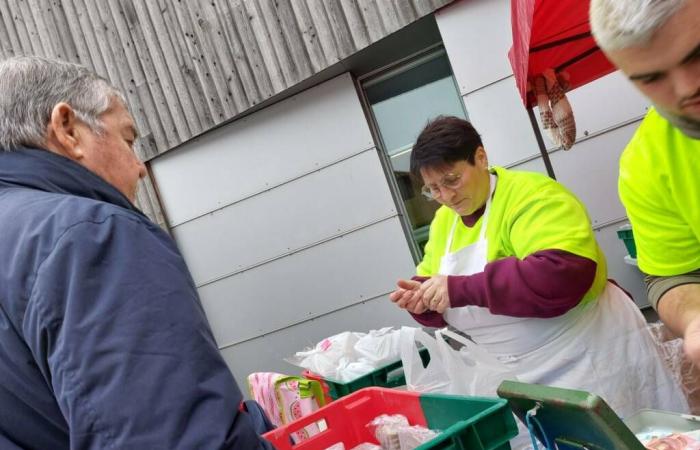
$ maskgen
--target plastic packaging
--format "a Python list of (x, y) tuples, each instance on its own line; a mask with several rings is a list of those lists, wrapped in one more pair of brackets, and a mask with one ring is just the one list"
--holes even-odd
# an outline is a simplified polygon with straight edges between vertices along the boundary
[(383, 450), (401, 450), (399, 438), (399, 430), (410, 426), (408, 420), (405, 416), (399, 414), (393, 415), (389, 415), (383, 414), (372, 420), (367, 426), (372, 430), (374, 430), (374, 434), (377, 440), (380, 444)]
[(289, 363), (299, 366), (324, 378), (330, 379), (341, 382), (349, 382), (369, 373), (389, 362), (396, 361), (400, 359), (399, 344), (399, 330), (388, 327), (377, 330), (372, 330), (368, 333), (350, 332), (344, 332), (325, 339), (318, 343), (315, 347), (298, 352), (294, 356), (284, 359)]
[(437, 436), (438, 432), (426, 428), (421, 426), (410, 426), (406, 427), (403, 427), (398, 430), (398, 437), (401, 450), (413, 450)]
[(693, 364), (685, 355), (683, 351), (683, 339), (676, 337), (662, 322), (658, 321), (647, 326), (649, 330), (661, 349), (664, 360), (674, 376), (679, 383), (688, 401), (691, 414), (700, 415), (700, 369)]
[(381, 445), (381, 450), (413, 450), (437, 436), (438, 432), (429, 429), (419, 425), (410, 425), (408, 419), (399, 413), (394, 415), (380, 415), (370, 422), (367, 426), (373, 431), (375, 436)]

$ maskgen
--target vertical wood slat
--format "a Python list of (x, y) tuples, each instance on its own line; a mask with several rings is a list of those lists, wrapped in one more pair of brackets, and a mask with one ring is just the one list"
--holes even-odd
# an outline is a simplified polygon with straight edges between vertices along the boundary
[(173, 46), (175, 60), (169, 62), (169, 66), (176, 66), (171, 69), (181, 74), (186, 87), (186, 91), (177, 93), (182, 97), (187, 96), (189, 99), (188, 103), (193, 109), (188, 114), (188, 121), (191, 116), (190, 127), (194, 135), (197, 135), (204, 131), (209, 124), (213, 123), (208, 110), (199, 100), (205, 96), (203, 90), (197, 79), (197, 75), (190, 56), (187, 49), (186, 37), (180, 28), (177, 19), (175, 9), (174, 0), (158, 0), (163, 12), (163, 17), (168, 33), (168, 40)]
[(275, 1), (275, 6), (281, 31), (284, 41), (288, 47), (293, 61), (296, 67), (298, 76), (297, 82), (301, 81), (313, 75), (314, 71), (311, 66), (310, 55), (306, 47), (304, 39), (302, 38), (300, 29), (291, 3)]
[(320, 38), (310, 13), (307, 3), (303, 0), (291, 0), (291, 6), (299, 29), (301, 34), (302, 43), (305, 48), (310, 61), (311, 69), (311, 73), (317, 73), (329, 65), (322, 46), (320, 42)]
[(374, 42), (380, 39), (388, 34), (378, 10), (375, 0), (357, 0), (360, 12), (362, 15), (368, 31), (370, 40)]
[[(139, 15), (137, 6), (142, 3), (123, 0), (121, 3), (131, 39), (132, 47), (136, 54), (134, 61), (135, 65), (131, 72), (139, 71), (145, 75), (145, 84), (140, 90), (146, 97), (143, 103), (144, 108), (148, 107), (145, 118), (156, 117), (158, 121), (157, 127), (152, 127), (152, 137), (155, 141), (157, 147), (168, 146), (174, 146), (178, 144), (178, 139), (174, 131), (175, 127), (164, 93), (164, 88), (167, 83), (167, 79), (161, 80), (158, 76), (153, 60), (148, 48), (145, 35), (147, 26), (146, 18)], [(150, 96), (151, 102), (147, 101)]]
[(323, 2), (327, 16), (332, 28), (331, 28), (335, 36), (335, 41), (337, 45), (339, 59), (344, 59), (354, 53), (355, 48), (350, 30), (339, 0), (326, 0)]
[(262, 13), (259, 6), (260, 1), (265, 0), (243, 0), (243, 4), (261, 55), (272, 84), (273, 92), (280, 92), (284, 90), (287, 85), (278, 59), (274, 49), (274, 45)]
[(61, 0), (52, 2), (51, 12), (52, 18), (46, 21), (49, 28), (49, 32), (52, 40), (60, 41), (60, 45), (63, 55), (59, 55), (59, 59), (65, 59), (76, 63), (80, 63), (79, 53), (74, 39), (73, 39)]
[(20, 43), (19, 34), (16, 29), (15, 21), (9, 8), (9, 5), (5, 2), (0, 2), (0, 17), (2, 20), (0, 23), (1, 28), (0, 33), (0, 45), (4, 47), (4, 51), (7, 57), (18, 55), (23, 53), (21, 44)]
[[(138, 126), (141, 137), (137, 147), (138, 154), (145, 160), (157, 155), (158, 144), (165, 141), (163, 122), (159, 116), (157, 107), (148, 84), (147, 73), (144, 69), (145, 61), (141, 61), (135, 35), (132, 34), (131, 25), (135, 11), (130, 1), (114, 1), (109, 3), (118, 38), (125, 55), (126, 62), (131, 78), (121, 86), (128, 98), (135, 96), (139, 101), (131, 102), (130, 107)], [(154, 117), (159, 120), (149, 119)]]
[[(230, 11), (222, 5), (213, 3), (211, 8), (207, 10), (208, 16), (206, 20), (210, 21), (209, 44), (215, 53), (213, 57), (216, 68), (222, 79), (222, 89), (226, 89), (224, 93), (233, 110), (238, 112), (246, 110), (250, 106), (251, 102), (243, 82), (255, 91), (256, 89), (250, 72), (245, 70), (247, 64), (241, 64), (239, 73), (234, 62), (237, 57), (241, 57), (240, 43), (229, 39), (226, 33), (227, 26), (232, 20)], [(233, 54), (238, 51), (238, 55)]]
[(7, 0), (6, 5), (10, 18), (14, 22), (15, 30), (19, 47), (19, 54), (27, 55), (32, 54), (42, 54), (40, 50), (34, 50), (32, 41), (28, 32), (26, 20), (21, 11), (18, 4), (18, 0)]
[(90, 67), (96, 70), (95, 66), (91, 63), (90, 53), (86, 41), (86, 36), (83, 34), (79, 23), (76, 19), (76, 14), (72, 2), (69, 0), (62, 0), (62, 4), (63, 14), (66, 22), (67, 28), (62, 30), (63, 34), (74, 43), (76, 55), (77, 55), (79, 63), (85, 66)]
[(101, 54), (98, 47), (94, 29), (89, 21), (84, 0), (64, 0), (64, 6), (70, 5), (72, 12), (68, 14), (69, 20), (77, 21), (79, 32), (76, 37), (84, 40), (88, 52), (87, 57), (90, 59), (82, 62), (89, 67), (92, 67), (96, 72), (102, 76), (107, 77), (107, 71)]
[(272, 6), (272, 0), (257, 0), (261, 20), (267, 32), (267, 36), (269, 39), (269, 44), (271, 51), (275, 56), (275, 60), (283, 77), (283, 86), (291, 86), (301, 81), (299, 70), (296, 63), (292, 58), (291, 54), (286, 42), (278, 14), (278, 9)]
[(354, 45), (354, 50), (359, 50), (368, 46), (371, 42), (369, 36), (366, 25), (360, 12), (356, 0), (340, 0), (341, 8), (346, 19)]
[(194, 70), (193, 74), (195, 81), (202, 89), (203, 96), (198, 99), (202, 106), (207, 109), (205, 128), (209, 128), (215, 125), (224, 112), (215, 87), (213, 83), (207, 67), (200, 41), (201, 32), (196, 31), (199, 25), (194, 21), (188, 4), (179, 1), (175, 6), (174, 11), (179, 25), (185, 36), (185, 42), (188, 56)]
[[(222, 123), (226, 118), (233, 117), (238, 112), (229, 83), (228, 78), (221, 70), (221, 60), (231, 61), (230, 53), (226, 47), (217, 46), (217, 43), (223, 43), (223, 39), (216, 42), (218, 18), (216, 8), (209, 1), (199, 0), (199, 6), (196, 1), (188, 1), (188, 9), (190, 16), (192, 28), (196, 36), (196, 40), (200, 53), (199, 60), (205, 77), (205, 81), (213, 85), (212, 94), (209, 101), (216, 105), (218, 113), (214, 117), (215, 123)], [(238, 91), (239, 95), (243, 92)]]
[(340, 60), (336, 37), (332, 29), (332, 25), (328, 17), (324, 5), (326, 0), (306, 0), (307, 5), (310, 17), (316, 29), (317, 35), (326, 59), (326, 64), (331, 65)]
[[(173, 137), (173, 145), (193, 137), (178, 94), (184, 88), (184, 83), (177, 79), (172, 77), (164, 54), (168, 51), (168, 46), (159, 41), (159, 36), (165, 34), (164, 25), (160, 11), (156, 2), (148, 2), (135, 2), (136, 10), (140, 18), (140, 23), (143, 30), (144, 41), (158, 81), (157, 85), (161, 86), (166, 107), (161, 110), (161, 114), (166, 114), (171, 120), (168, 125), (164, 125), (165, 133)], [(157, 11), (154, 15), (152, 10), (155, 6)]]
[(223, 41), (217, 44), (229, 49), (231, 53), (232, 59), (230, 63), (231, 68), (225, 68), (225, 74), (233, 78), (237, 76), (243, 90), (243, 94), (239, 101), (242, 105), (238, 108), (243, 111), (246, 106), (254, 105), (262, 101), (262, 97), (252, 69), (251, 57), (246, 51), (240, 32), (237, 28), (235, 15), (236, 13), (232, 8), (230, 3), (224, 2), (217, 5), (220, 12), (220, 24)]

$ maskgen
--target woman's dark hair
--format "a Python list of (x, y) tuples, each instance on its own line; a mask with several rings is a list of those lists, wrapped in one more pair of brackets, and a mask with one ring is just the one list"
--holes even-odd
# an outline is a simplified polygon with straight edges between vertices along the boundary
[(475, 161), (475, 154), (478, 147), (482, 145), (481, 137), (469, 121), (453, 116), (439, 116), (427, 124), (418, 137), (412, 151), (410, 163), (410, 170), (412, 175), (420, 179), (420, 169), (428, 167), (438, 167), (464, 160), (474, 165)]

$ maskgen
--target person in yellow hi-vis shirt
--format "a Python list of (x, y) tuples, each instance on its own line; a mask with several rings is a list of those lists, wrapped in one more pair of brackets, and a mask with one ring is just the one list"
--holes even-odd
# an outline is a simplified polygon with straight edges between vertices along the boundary
[[(399, 280), (390, 298), (396, 305), (407, 310), (419, 324), (435, 327), (451, 326), (466, 334), (483, 349), (499, 360), (521, 381), (589, 391), (601, 395), (623, 418), (648, 407), (685, 412), (688, 407), (680, 388), (664, 365), (642, 315), (634, 302), (621, 288), (607, 279), (607, 266), (583, 204), (562, 185), (542, 174), (491, 167), (479, 134), (468, 121), (455, 117), (439, 117), (427, 124), (417, 139), (411, 154), (411, 174), (423, 182), (423, 194), (442, 205), (432, 220), (424, 257), (412, 279)], [(473, 391), (471, 395), (494, 395), (490, 392)]]
[(657, 310), (662, 321), (676, 334), (684, 337), (684, 348), (687, 355), (696, 365), (700, 365), (700, 0), (592, 0), (590, 8), (591, 29), (596, 41), (610, 59), (654, 105), (627, 146), (620, 161), (619, 194), (630, 219), (638, 252), (638, 266), (645, 273), (650, 302)]

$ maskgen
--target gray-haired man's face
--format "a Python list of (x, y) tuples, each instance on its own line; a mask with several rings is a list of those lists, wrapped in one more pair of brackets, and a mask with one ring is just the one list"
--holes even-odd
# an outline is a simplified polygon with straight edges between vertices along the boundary
[(80, 134), (81, 144), (85, 156), (82, 161), (83, 165), (112, 185), (134, 203), (138, 185), (138, 180), (146, 175), (146, 168), (134, 152), (134, 143), (137, 137), (137, 133), (132, 116), (121, 101), (113, 99), (108, 110), (103, 113), (100, 117), (103, 129), (101, 133), (96, 133), (84, 124)]
[(608, 58), (626, 74), (639, 90), (656, 105), (669, 112), (700, 121), (700, 0), (690, 0), (658, 30), (646, 45), (607, 52)]

